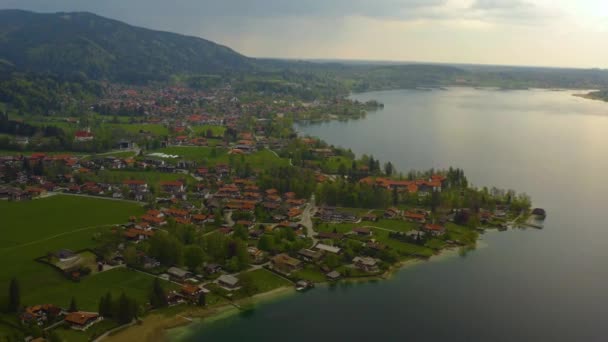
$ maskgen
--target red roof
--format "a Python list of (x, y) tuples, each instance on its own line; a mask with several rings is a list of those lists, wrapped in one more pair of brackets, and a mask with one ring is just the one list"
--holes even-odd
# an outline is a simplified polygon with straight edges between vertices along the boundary
[(440, 225), (434, 224), (426, 224), (425, 227), (425, 229), (435, 231), (443, 231), (444, 229), (444, 227)]
[(75, 133), (75, 137), (82, 138), (93, 137), (93, 134), (91, 132), (85, 131), (76, 131)]

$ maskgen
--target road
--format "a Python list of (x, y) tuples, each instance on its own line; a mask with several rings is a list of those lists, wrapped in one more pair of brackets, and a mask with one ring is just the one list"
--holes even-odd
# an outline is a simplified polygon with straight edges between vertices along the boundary
[(308, 237), (312, 238), (314, 246), (318, 241), (315, 237), (316, 233), (313, 228), (312, 218), (316, 212), (315, 199), (314, 193), (311, 197), (310, 202), (306, 204), (302, 214), (301, 219), (299, 223), (306, 228)]
[(98, 196), (83, 194), (77, 194), (62, 192), (49, 192), (49, 196), (62, 195), (69, 196), (84, 197), (98, 199), (109, 200), (137, 204), (141, 206), (143, 206), (147, 204), (146, 202), (142, 202), (130, 200), (123, 199)]

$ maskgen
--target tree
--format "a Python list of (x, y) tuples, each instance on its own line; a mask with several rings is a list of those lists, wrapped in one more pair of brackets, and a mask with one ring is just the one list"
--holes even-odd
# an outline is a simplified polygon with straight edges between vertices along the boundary
[(113, 314), (113, 305), (112, 296), (110, 292), (107, 292), (106, 295), (105, 295), (100, 298), (99, 309), (98, 307), (99, 313), (100, 315), (104, 317), (111, 317)]
[(124, 292), (123, 292), (119, 298), (117, 308), (116, 319), (119, 324), (126, 324), (131, 322), (135, 315), (131, 301)]
[(271, 236), (264, 234), (260, 239), (258, 244), (258, 248), (261, 250), (269, 252), (269, 251), (273, 251), (275, 249), (275, 245), (273, 240)]
[(138, 260), (137, 251), (134, 246), (129, 246), (124, 250), (123, 254), (125, 261), (125, 263), (129, 266), (131, 266), (136, 265)]
[(206, 295), (205, 293), (201, 293), (198, 298), (197, 304), (199, 305), (197, 306), (205, 306), (206, 304)]
[(344, 177), (346, 175), (347, 171), (347, 169), (344, 163), (340, 163), (340, 166), (339, 164), (337, 172), (340, 176)]
[(9, 292), (8, 311), (12, 313), (17, 312), (20, 308), (21, 301), (20, 286), (17, 279), (16, 278), (12, 278), (10, 282), (9, 288)]
[(78, 311), (78, 309), (76, 301), (74, 297), (72, 297), (70, 303), (68, 311), (70, 312), (74, 312)]
[(185, 248), (184, 253), (184, 260), (185, 264), (191, 271), (195, 271), (202, 263), (204, 260), (204, 251), (200, 246), (192, 245)]
[(165, 292), (158, 278), (155, 278), (153, 284), (150, 294), (150, 303), (153, 308), (162, 308), (168, 306), (167, 297)]
[(395, 170), (393, 164), (391, 162), (387, 162), (384, 167), (385, 169), (385, 174), (390, 177), (391, 176), (392, 176)]

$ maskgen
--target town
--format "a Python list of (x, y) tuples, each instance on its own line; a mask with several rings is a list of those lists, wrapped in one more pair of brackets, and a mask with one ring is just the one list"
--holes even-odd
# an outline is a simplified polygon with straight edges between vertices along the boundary
[[(64, 339), (78, 336), (92, 339), (133, 322), (149, 313), (175, 308), (203, 310), (229, 304), (237, 306), (245, 299), (281, 288), (311, 289), (317, 284), (384, 277), (406, 261), (427, 259), (447, 249), (457, 249), (464, 253), (473, 247), (485, 228), (508, 228), (530, 217), (530, 198), (511, 191), (470, 187), (462, 169), (399, 173), (390, 162), (383, 164), (372, 156), (355, 156), (351, 151), (332, 146), (314, 137), (300, 136), (293, 128), (293, 120), (308, 120), (312, 111), (334, 112), (338, 109), (364, 111), (371, 106), (347, 100), (307, 103), (284, 96), (248, 96), (225, 87), (206, 92), (179, 87), (133, 89), (111, 84), (106, 97), (92, 104), (79, 116), (19, 119), (5, 113), (2, 119), (3, 138), (0, 169), (3, 222), (15, 227), (7, 238), (17, 247), (0, 246), (6, 271), (14, 270), (8, 288), (8, 311), (3, 315), (18, 335)], [(54, 275), (46, 288), (34, 291), (38, 272)], [(44, 217), (23, 217), (32, 205), (48, 214)]]

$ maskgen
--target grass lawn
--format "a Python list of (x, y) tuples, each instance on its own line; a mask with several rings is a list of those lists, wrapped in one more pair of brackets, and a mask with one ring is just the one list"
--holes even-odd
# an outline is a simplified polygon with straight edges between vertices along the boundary
[(120, 128), (130, 133), (138, 133), (141, 131), (146, 131), (150, 132), (155, 135), (160, 136), (169, 135), (169, 131), (168, 128), (160, 124), (131, 124), (125, 123), (123, 124), (107, 124), (107, 127), (111, 127)]
[(200, 161), (204, 159), (208, 161), (213, 165), (219, 163), (228, 163), (228, 157), (227, 150), (220, 148), (216, 148), (216, 156), (212, 157), (213, 147), (181, 146), (172, 146), (156, 150), (150, 152), (155, 153), (162, 153), (172, 155), (177, 155), (184, 159), (189, 160)]
[(85, 154), (80, 152), (66, 151), (58, 151), (48, 152), (26, 151), (22, 151), (4, 150), (0, 150), (0, 156), (17, 156), (21, 155), (28, 156), (33, 154), (34, 153), (43, 153), (47, 155), (73, 155), (75, 156), (81, 155)]
[(253, 169), (264, 169), (273, 166), (285, 166), (289, 165), (289, 161), (278, 157), (270, 151), (266, 150), (261, 150), (249, 155), (229, 155), (227, 149), (216, 148), (216, 155), (212, 157), (212, 150), (215, 148), (209, 147), (177, 146), (173, 146), (153, 151), (172, 155), (177, 155), (187, 160), (201, 161), (206, 160), (208, 166), (213, 166), (217, 164), (230, 164), (230, 160), (236, 163), (241, 161), (248, 162)]
[(133, 151), (115, 151), (117, 152), (105, 153), (104, 153), (100, 155), (91, 155), (90, 159), (91, 158), (102, 157), (106, 157), (125, 158), (131, 158), (136, 156), (136, 153)]
[(20, 341), (24, 339), (23, 332), (19, 328), (20, 323), (18, 320), (16, 315), (8, 314), (0, 314), (0, 341)]
[(292, 277), (319, 283), (326, 281), (326, 275), (315, 265), (307, 264), (304, 268), (299, 271), (292, 274)]
[(330, 157), (325, 159), (319, 163), (320, 167), (327, 170), (330, 173), (337, 173), (340, 166), (342, 163), (346, 167), (346, 171), (347, 170), (351, 169), (352, 165), (353, 159), (347, 157), (339, 156)]
[(192, 126), (192, 129), (195, 134), (198, 135), (206, 136), (206, 134), (209, 129), (213, 132), (213, 136), (223, 136), (226, 129), (227, 128), (223, 126), (209, 125), (198, 125), (196, 126)]
[(334, 229), (341, 233), (346, 233), (351, 232), (353, 228), (360, 227), (371, 227), (369, 228), (377, 227), (394, 231), (401, 232), (406, 232), (416, 228), (417, 224), (410, 222), (399, 220), (380, 219), (377, 222), (363, 221), (359, 223), (342, 223), (338, 224), (326, 223), (322, 222), (318, 224), (315, 228), (319, 231), (328, 232), (333, 232)]
[(116, 184), (122, 184), (123, 181), (133, 179), (142, 180), (146, 181), (149, 185), (159, 189), (159, 183), (163, 181), (173, 181), (180, 180), (185, 181), (186, 184), (195, 182), (195, 179), (188, 175), (173, 173), (168, 173), (153, 171), (136, 171), (114, 170), (106, 170), (102, 171), (99, 171), (97, 175), (93, 174), (86, 174), (82, 177), (87, 180), (94, 181)]
[(61, 249), (79, 250), (93, 247), (95, 243), (92, 238), (94, 233), (106, 230), (113, 224), (126, 222), (131, 215), (142, 215), (143, 208), (135, 204), (99, 199), (64, 196), (59, 195), (44, 199), (22, 202), (10, 202), (0, 201), (0, 213), (2, 218), (0, 246), (0, 268), (4, 271), (0, 272), (0, 302), (4, 300), (4, 294), (11, 278), (16, 276), (20, 282), (23, 305), (50, 303), (62, 306), (68, 306), (71, 297), (75, 296), (82, 309), (96, 310), (99, 297), (108, 290), (119, 292), (124, 289), (135, 296), (141, 298), (141, 291), (137, 286), (142, 277), (149, 277), (138, 273), (132, 273), (125, 270), (113, 270), (84, 278), (80, 283), (71, 282), (50, 266), (35, 261), (36, 258)]
[(257, 289), (256, 293), (261, 293), (266, 292), (282, 287), (287, 286), (291, 286), (292, 283), (265, 269), (260, 269), (256, 270), (243, 273), (250, 275)]

